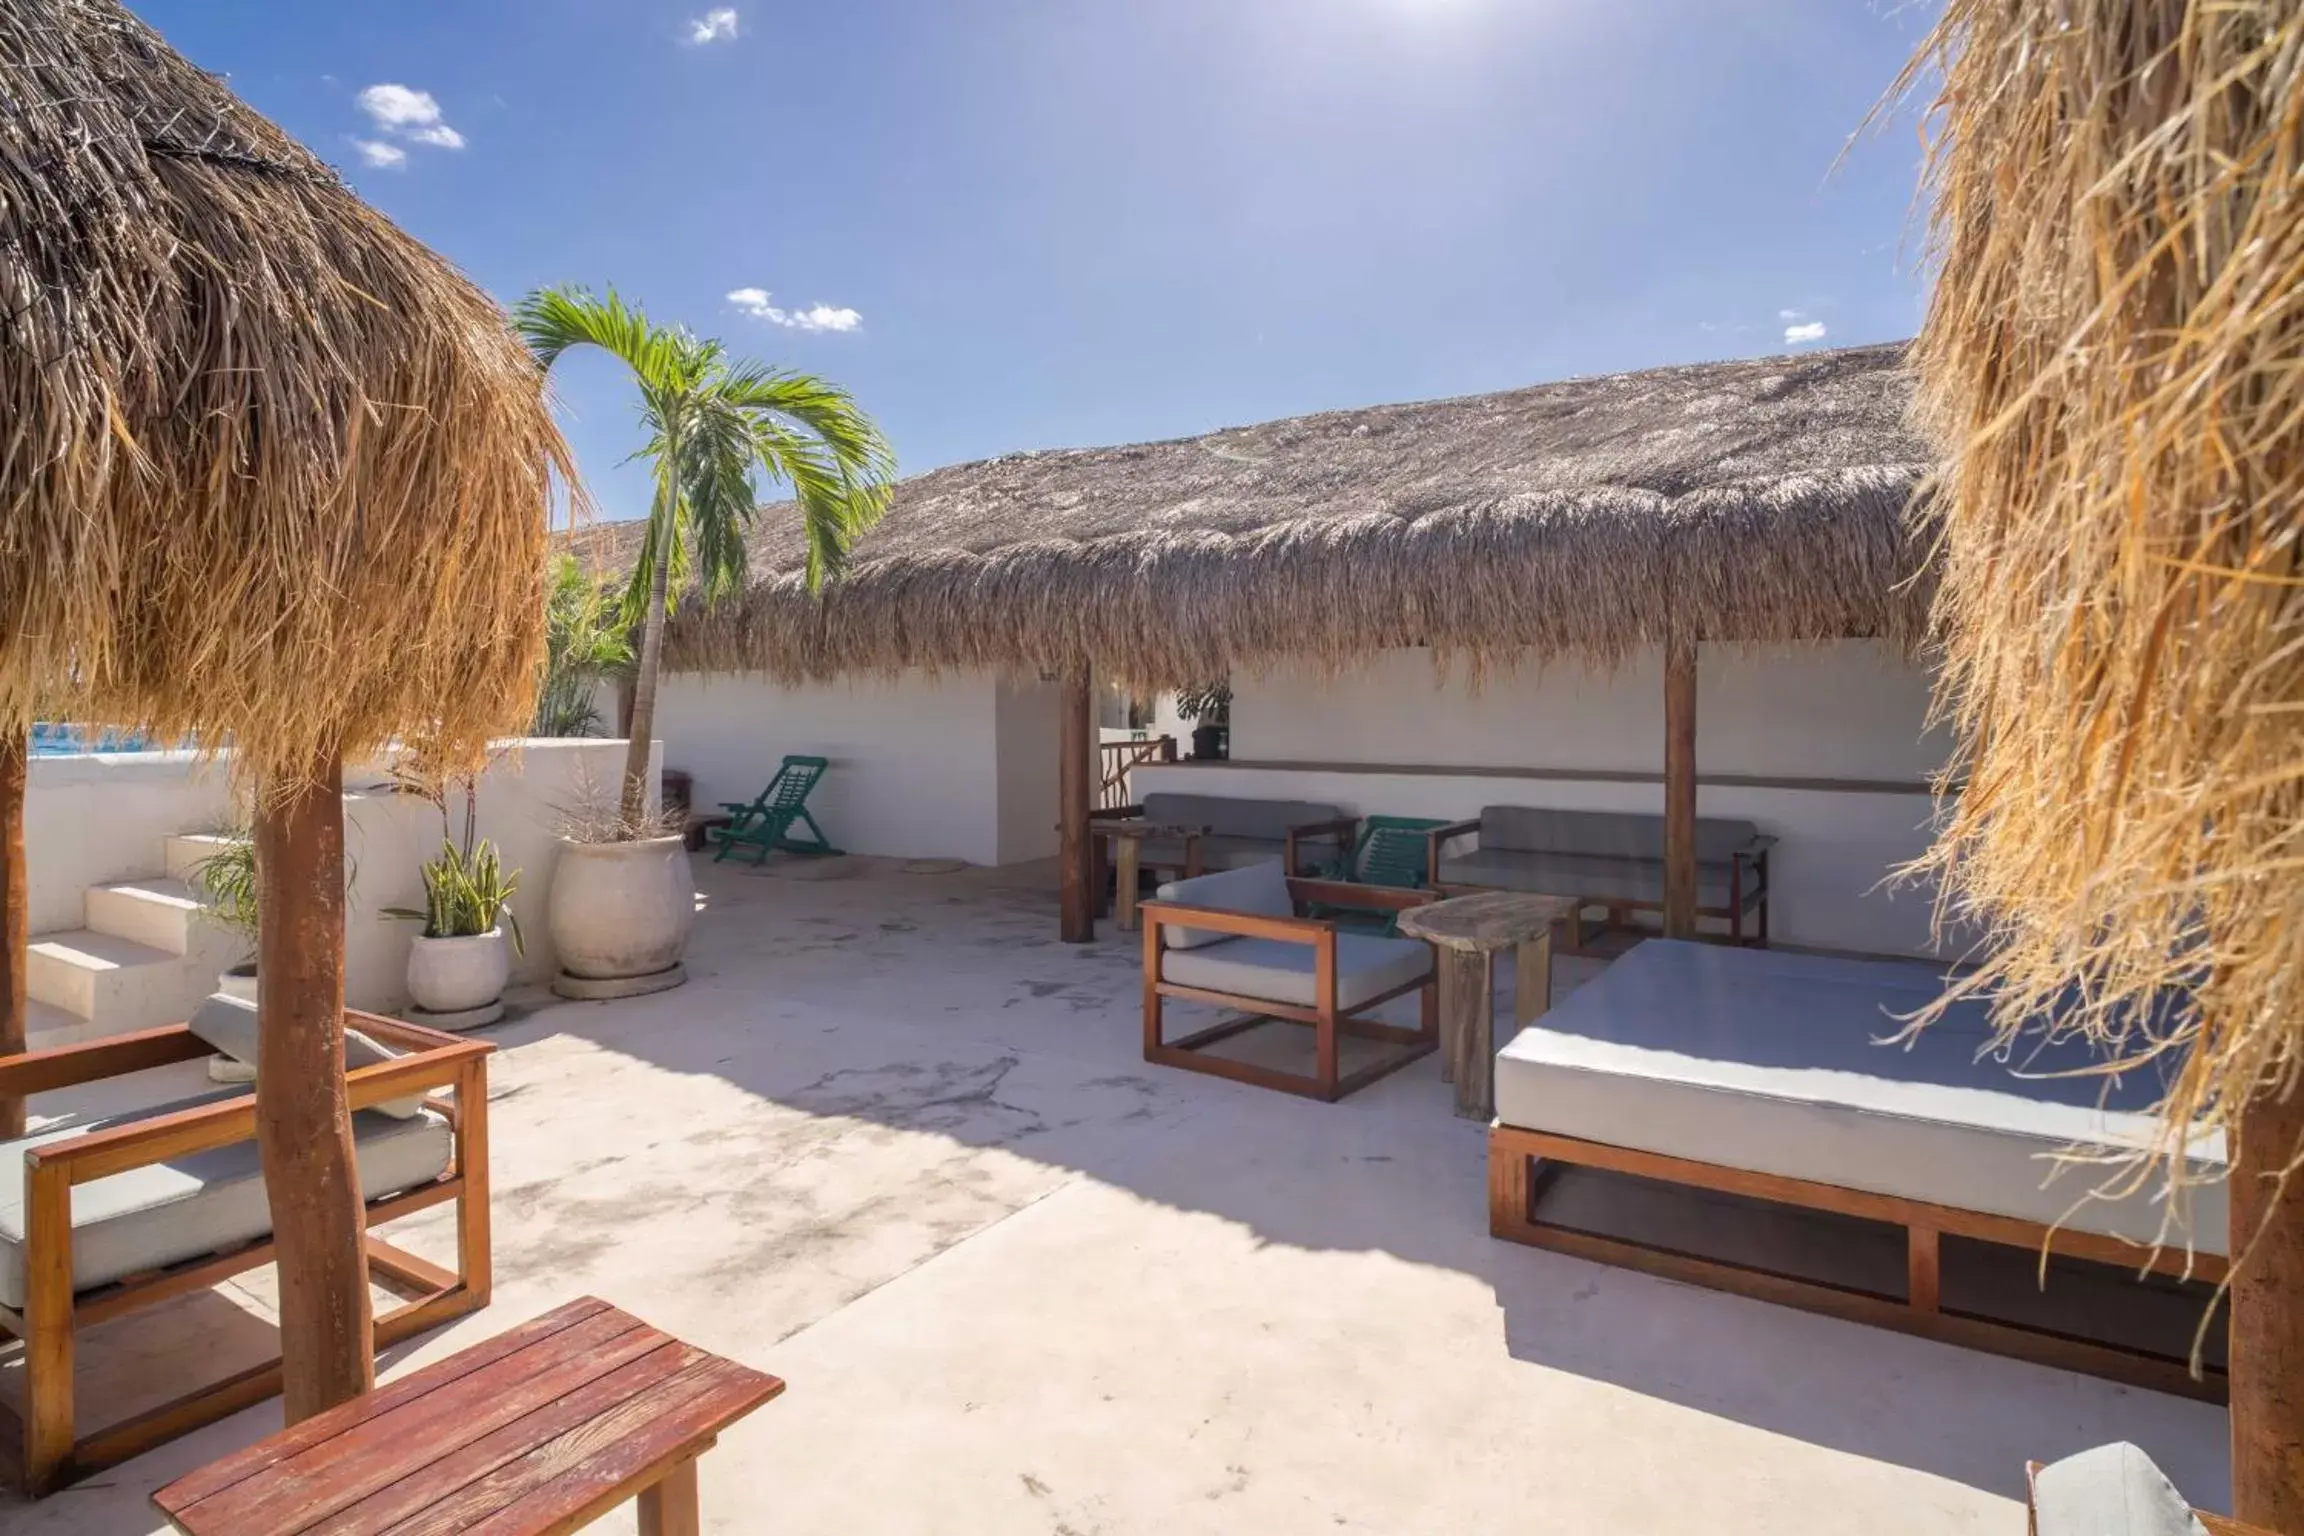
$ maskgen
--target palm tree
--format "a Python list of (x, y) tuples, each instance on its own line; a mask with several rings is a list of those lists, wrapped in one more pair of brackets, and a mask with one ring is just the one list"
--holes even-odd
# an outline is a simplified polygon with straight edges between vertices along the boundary
[(794, 494), (807, 544), (806, 577), (812, 591), (841, 569), (853, 543), (886, 509), (894, 457), (876, 427), (844, 391), (814, 376), (731, 359), (722, 345), (678, 327), (658, 327), (611, 291), (603, 298), (577, 287), (538, 289), (519, 304), (514, 323), (546, 369), (573, 346), (596, 346), (624, 361), (640, 391), (647, 441), (639, 452), (653, 461), (655, 485), (646, 534), (625, 598), (626, 621), (639, 624), (641, 643), (619, 817), (635, 834), (646, 819), (647, 769), (664, 626), (673, 587), (693, 580), (708, 602), (740, 590), (747, 576), (746, 536), (754, 524), (762, 480), (788, 483)]
[(631, 666), (630, 626), (621, 621), (617, 605), (572, 554), (555, 555), (548, 576), (546, 611), (547, 655), (529, 735), (536, 737), (573, 737), (591, 735), (599, 720), (593, 697), (600, 681)]

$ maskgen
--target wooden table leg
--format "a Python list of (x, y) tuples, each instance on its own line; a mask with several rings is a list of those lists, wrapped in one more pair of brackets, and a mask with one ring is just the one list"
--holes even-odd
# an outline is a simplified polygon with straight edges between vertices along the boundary
[(1493, 1069), (1494, 951), (1484, 951), (1466, 957), (1477, 965), (1470, 978), (1475, 989), (1474, 1005), (1466, 1016), (1459, 1035), (1459, 1060), (1455, 1078), (1455, 1113), (1460, 1117), (1487, 1120), (1493, 1117)]
[(659, 1481), (641, 1492), (637, 1501), (639, 1536), (700, 1536), (701, 1524), (697, 1461), (692, 1458), (678, 1464)]
[(1551, 931), (1547, 930), (1522, 942), (1517, 948), (1515, 1014), (1516, 1025), (1523, 1028), (1548, 1011), (1551, 996), (1553, 947)]
[(1438, 950), (1440, 1007), (1441, 1067), (1443, 1082), (1461, 1083), (1466, 1045), (1487, 1000), (1488, 966), (1485, 955), (1444, 946)]
[(1134, 932), (1138, 929), (1139, 871), (1141, 846), (1139, 840), (1133, 837), (1117, 838), (1116, 865), (1115, 922), (1118, 929), (1125, 932)]

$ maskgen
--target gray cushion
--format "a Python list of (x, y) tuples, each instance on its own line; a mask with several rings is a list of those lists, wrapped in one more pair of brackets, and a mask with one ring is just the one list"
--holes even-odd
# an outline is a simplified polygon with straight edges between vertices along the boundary
[[(1281, 863), (1271, 860), (1241, 868), (1163, 884), (1157, 891), (1158, 899), (1183, 905), (1264, 916), (1285, 917), (1296, 915)], [(1184, 950), (1225, 941), (1232, 936), (1216, 930), (1162, 925), (1163, 941), (1169, 949)]]
[[(213, 1049), (253, 1070), (258, 1066), (259, 1033), (257, 1005), (240, 998), (216, 992), (202, 1002), (187, 1023), (188, 1031)], [(398, 1059), (410, 1053), (386, 1045), (357, 1030), (347, 1029), (345, 1035), (345, 1059), (347, 1071)], [(422, 1111), (424, 1095), (420, 1093), (372, 1105), (375, 1110), (394, 1118), (410, 1119)]]
[[(256, 1143), (252, 1140), (93, 1180), (72, 1189), (73, 1282), (80, 1291), (269, 1235), (272, 1226)], [(244, 1094), (237, 1088), (111, 1116), (67, 1117), (18, 1140), (0, 1141), (0, 1304), (19, 1309), (25, 1304), (25, 1150)], [(353, 1117), (359, 1183), (368, 1200), (426, 1184), (448, 1170), (453, 1137), (446, 1119), (427, 1110), (405, 1121), (363, 1111)]]
[(1203, 828), (1214, 834), (1281, 841), (1292, 826), (1339, 819), (1343, 814), (1336, 806), (1309, 802), (1252, 799), (1162, 792), (1148, 794), (1143, 802), (1146, 820)]
[[(1213, 945), (1169, 954), (1163, 958), (1163, 979), (1177, 984), (1272, 1002), (1309, 1007), (1316, 1006), (1315, 948), (1309, 944), (1235, 937)], [(1373, 998), (1424, 978), (1431, 970), (1431, 951), (1422, 941), (1341, 933), (1337, 940), (1337, 1005), (1347, 1011)]]
[(2064, 1459), (2042, 1469), (2034, 1479), (2035, 1536), (2206, 1536), (2205, 1530), (2177, 1490), (2140, 1448), (2125, 1442), (2098, 1447)]
[[(1481, 810), (1480, 848), (1662, 861), (1665, 855), (1663, 817), (1638, 813), (1571, 811), (1492, 805)], [(1758, 835), (1756, 826), (1750, 821), (1699, 817), (1696, 823), (1696, 850), (1699, 861), (1724, 862)]]
[[(1943, 988), (1941, 974), (1925, 965), (1859, 961), (1651, 939), (1609, 966), (1498, 1051), (1494, 1096), (1500, 1123), (1721, 1165), (2142, 1240), (2158, 1236), (2164, 1207), (2156, 1184), (2116, 1200), (2082, 1199), (2107, 1170), (2059, 1164), (2054, 1155), (2073, 1145), (2129, 1149), (2152, 1144), (2160, 1083), (2150, 1070), (2132, 1069), (2117, 1080), (2068, 1074), (2089, 1062), (2085, 1042), (2024, 1043), (2012, 1063), (1984, 1053), (1992, 1034), (1981, 1003), (1960, 1003), (1908, 1048), (1879, 1044)], [(2195, 1175), (2212, 1181), (2191, 1190), (2170, 1230), (2173, 1241), (2221, 1254), (2227, 1241), (2222, 1136), (2205, 1134), (2193, 1150)]]
[[(1552, 854), (1483, 847), (1459, 855), (1442, 857), (1439, 883), (1585, 898), (1593, 901), (1662, 902), (1665, 868), (1660, 860), (1629, 860), (1590, 855)], [(1698, 863), (1698, 904), (1706, 909), (1727, 909), (1732, 897), (1732, 870), (1726, 863)], [(1748, 871), (1742, 901), (1747, 909), (1757, 906), (1761, 892)]]

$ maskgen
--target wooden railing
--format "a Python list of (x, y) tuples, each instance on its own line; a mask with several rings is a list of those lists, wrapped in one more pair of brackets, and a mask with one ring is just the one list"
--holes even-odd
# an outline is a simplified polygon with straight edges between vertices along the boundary
[(1099, 743), (1100, 762), (1098, 809), (1111, 809), (1132, 803), (1128, 777), (1134, 767), (1148, 762), (1175, 762), (1177, 742), (1171, 735)]

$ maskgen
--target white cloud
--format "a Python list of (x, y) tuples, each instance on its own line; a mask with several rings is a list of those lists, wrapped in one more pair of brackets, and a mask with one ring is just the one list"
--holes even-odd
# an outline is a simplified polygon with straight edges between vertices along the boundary
[[(383, 134), (415, 144), (453, 150), (464, 148), (466, 141), (461, 133), (445, 122), (438, 101), (428, 93), (395, 83), (379, 83), (363, 89), (357, 97), (358, 104)], [(387, 163), (370, 156), (370, 164)], [(404, 162), (404, 154), (390, 164)]]
[(403, 168), (406, 160), (406, 153), (396, 146), (379, 141), (356, 139), (353, 142), (364, 163), (372, 167), (394, 169)]
[(1786, 308), (1779, 310), (1779, 319), (1788, 323), (1801, 321), (1804, 317), (1803, 312), (1796, 309)]
[(738, 12), (732, 7), (720, 7), (709, 11), (703, 16), (689, 20), (689, 42), (694, 45), (703, 45), (715, 42), (736, 39), (739, 28)]
[(1785, 344), (1796, 346), (1821, 341), (1827, 336), (1827, 327), (1822, 321), (1787, 325), (1783, 334)]
[(860, 328), (862, 315), (853, 308), (831, 306), (819, 303), (805, 309), (789, 310), (772, 304), (769, 291), (755, 286), (729, 291), (726, 300), (740, 312), (752, 318), (782, 327), (810, 331), (849, 332)]

